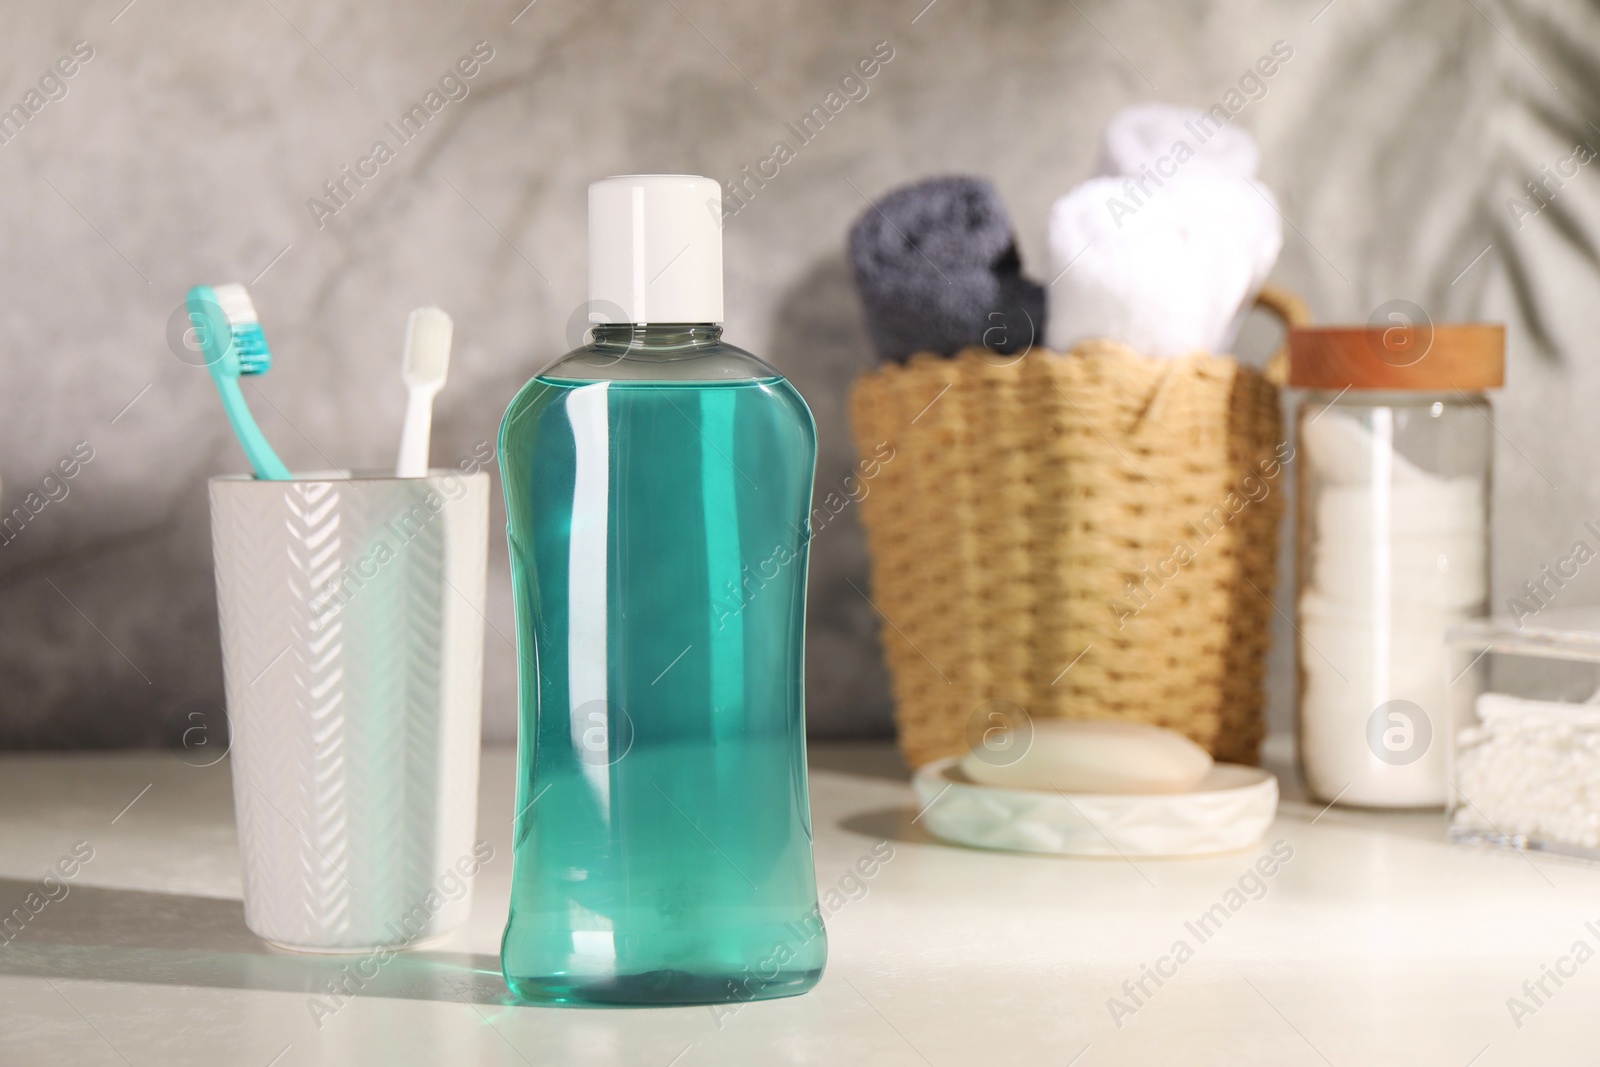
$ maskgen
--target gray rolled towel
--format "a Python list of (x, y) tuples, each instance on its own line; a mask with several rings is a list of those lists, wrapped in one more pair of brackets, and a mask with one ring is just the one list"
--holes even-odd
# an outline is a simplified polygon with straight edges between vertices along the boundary
[(984, 178), (948, 176), (927, 179), (892, 191), (867, 209), (850, 230), (849, 252), (858, 291), (864, 304), (874, 344), (882, 360), (903, 361), (913, 353), (928, 351), (947, 356), (969, 346), (982, 346), (1002, 354), (1025, 351), (1044, 336), (1044, 288), (1021, 275), (1021, 265), (1009, 218), (994, 186)]

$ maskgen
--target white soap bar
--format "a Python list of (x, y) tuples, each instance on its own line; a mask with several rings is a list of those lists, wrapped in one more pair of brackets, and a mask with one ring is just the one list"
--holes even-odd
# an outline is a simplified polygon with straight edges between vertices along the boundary
[(1021, 756), (1007, 763), (990, 752), (968, 753), (960, 762), (961, 771), (974, 782), (999, 787), (1047, 790), (1081, 794), (1167, 794), (1187, 791), (1199, 784), (1213, 766), (1212, 757), (1202, 748), (1176, 731), (1137, 723), (1034, 721), (1032, 742)]

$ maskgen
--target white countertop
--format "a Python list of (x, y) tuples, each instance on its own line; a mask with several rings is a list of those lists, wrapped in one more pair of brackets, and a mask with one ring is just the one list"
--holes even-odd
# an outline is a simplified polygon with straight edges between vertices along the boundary
[[(310, 1003), (317, 984), (350, 961), (276, 953), (244, 929), (227, 766), (190, 767), (179, 754), (11, 755), (0, 758), (0, 913), (24, 906), (48, 868), (84, 840), (94, 857), (0, 949), (0, 1064), (234, 1064), (256, 1067), (322, 1064), (766, 1064), (1071, 1064), (1474, 1065), (1595, 1063), (1600, 1042), (1600, 959), (1570, 959), (1576, 941), (1600, 952), (1600, 869), (1443, 844), (1440, 815), (1371, 815), (1286, 801), (1264, 843), (1248, 852), (1200, 861), (1089, 861), (962, 850), (933, 842), (921, 830), (903, 773), (886, 745), (813, 745), (812, 784), (818, 884), (854, 893), (828, 920), (831, 957), (819, 988), (798, 998), (719, 1009), (552, 1009), (508, 1002), (495, 956), (508, 898), (513, 756), (509, 748), (485, 751), (480, 831), (497, 853), (477, 877), (471, 926), (438, 945), (403, 954), (318, 1026)], [(1251, 899), (1227, 894), (1277, 840), (1294, 853)], [(1183, 940), (1193, 956), (1160, 964), (1171, 975), (1134, 1002), (1121, 988)], [(1521, 987), (1564, 958), (1567, 977), (1536, 1005)], [(894, 856), (856, 888), (846, 874), (883, 840)], [(1203, 942), (1187, 926), (1217, 903), (1238, 905)], [(1514, 1021), (1506, 1001), (1515, 995), (1535, 1009)], [(1136, 1010), (1115, 1021), (1107, 1001), (1115, 995)]]

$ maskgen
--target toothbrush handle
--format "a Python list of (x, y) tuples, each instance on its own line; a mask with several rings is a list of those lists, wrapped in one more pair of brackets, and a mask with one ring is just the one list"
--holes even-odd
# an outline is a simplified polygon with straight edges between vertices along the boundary
[(396, 478), (423, 478), (428, 474), (429, 449), (431, 433), (432, 394), (422, 389), (413, 389), (409, 393), (396, 469)]
[(290, 480), (291, 474), (268, 443), (255, 421), (244, 399), (238, 380), (234, 378), (218, 377), (216, 382), (225, 412), (239, 443), (257, 478), (265, 480)]

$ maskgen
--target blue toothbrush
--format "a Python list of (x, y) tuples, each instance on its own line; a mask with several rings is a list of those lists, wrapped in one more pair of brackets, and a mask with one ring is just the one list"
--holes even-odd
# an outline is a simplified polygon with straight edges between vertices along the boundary
[(260, 327), (258, 317), (244, 285), (228, 284), (214, 287), (197, 285), (188, 292), (186, 300), (191, 322), (199, 334), (207, 366), (219, 392), (225, 412), (238, 441), (259, 480), (288, 480), (292, 475), (265, 439), (246, 403), (239, 384), (239, 376), (264, 374), (270, 367), (271, 356)]

